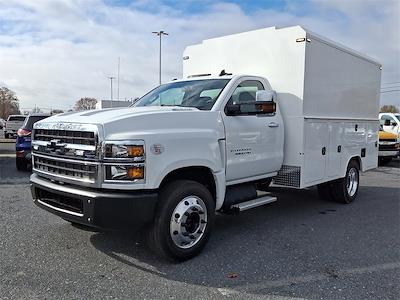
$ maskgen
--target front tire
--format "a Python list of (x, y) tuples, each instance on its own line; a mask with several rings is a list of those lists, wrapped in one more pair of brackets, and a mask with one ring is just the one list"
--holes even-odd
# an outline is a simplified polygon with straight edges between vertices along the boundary
[(259, 182), (256, 183), (256, 189), (262, 191), (269, 191), (271, 183), (272, 183), (272, 178), (268, 178), (263, 181)]
[(177, 261), (183, 261), (194, 257), (199, 254), (206, 244), (210, 236), (214, 221), (215, 215), (215, 203), (208, 189), (198, 182), (187, 180), (178, 180), (168, 184), (160, 190), (159, 203), (156, 212), (154, 222), (149, 233), (149, 243), (153, 251), (162, 256)]
[(359, 183), (359, 169), (360, 169), (359, 165), (355, 160), (351, 160), (348, 165), (345, 177), (340, 179), (336, 180), (332, 187), (333, 199), (337, 202), (345, 204), (348, 204), (352, 202), (356, 199), (358, 193)]

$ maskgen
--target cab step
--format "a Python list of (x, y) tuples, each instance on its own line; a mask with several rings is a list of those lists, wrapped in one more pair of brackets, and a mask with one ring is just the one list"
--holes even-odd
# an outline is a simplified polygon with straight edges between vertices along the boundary
[(254, 208), (267, 204), (277, 201), (277, 197), (276, 197), (268, 195), (267, 196), (263, 196), (247, 201), (232, 205), (230, 208), (232, 212), (238, 213), (242, 211), (248, 210)]

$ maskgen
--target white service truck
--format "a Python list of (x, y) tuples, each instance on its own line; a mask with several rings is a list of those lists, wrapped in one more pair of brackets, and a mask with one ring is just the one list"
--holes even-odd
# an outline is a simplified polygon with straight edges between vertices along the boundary
[(372, 59), (306, 30), (299, 26), (279, 29), (268, 28), (206, 40), (200, 44), (187, 47), (183, 59), (183, 79), (160, 85), (141, 98), (133, 107), (64, 113), (35, 123), (33, 137), (33, 174), (31, 178), (31, 192), (36, 204), (70, 222), (104, 228), (149, 224), (149, 241), (157, 253), (176, 260), (184, 260), (195, 256), (202, 250), (210, 236), (216, 212), (229, 213), (238, 212), (276, 201), (276, 196), (264, 192), (272, 180), (274, 185), (298, 189), (317, 186), (322, 197), (349, 204), (356, 198), (359, 185), (359, 172), (377, 167), (378, 153), (378, 118), (381, 65)]
[(398, 141), (400, 141), (400, 113), (389, 113), (385, 112), (387, 113), (380, 113), (379, 116), (380, 123), (382, 127), (383, 131), (395, 134), (397, 138)]

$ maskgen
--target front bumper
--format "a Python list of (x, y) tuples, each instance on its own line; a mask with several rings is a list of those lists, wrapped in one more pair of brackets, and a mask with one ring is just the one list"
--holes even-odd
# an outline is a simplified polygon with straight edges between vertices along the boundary
[(116, 229), (137, 227), (153, 221), (156, 206), (158, 199), (158, 193), (155, 191), (125, 191), (127, 192), (84, 188), (66, 184), (59, 184), (40, 177), (36, 174), (32, 174), (30, 179), (31, 183), (31, 192), (35, 204), (42, 208), (71, 222), (77, 223), (93, 227), (107, 229)]
[(20, 158), (24, 158), (28, 161), (30, 161), (32, 159), (31, 152), (30, 150), (25, 150), (17, 148), (16, 151), (16, 157)]
[(381, 157), (395, 157), (399, 156), (399, 151), (397, 150), (386, 150), (382, 151), (382, 150), (378, 152), (378, 156)]

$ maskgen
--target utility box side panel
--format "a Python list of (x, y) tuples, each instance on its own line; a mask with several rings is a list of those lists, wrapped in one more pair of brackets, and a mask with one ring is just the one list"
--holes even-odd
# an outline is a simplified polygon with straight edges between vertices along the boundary
[(304, 122), (304, 163), (302, 169), (301, 175), (303, 183), (308, 185), (312, 185), (321, 181), (326, 177), (327, 159), (327, 147), (329, 144), (329, 123), (323, 120), (313, 120)]
[(343, 152), (342, 163), (343, 165), (341, 177), (345, 175), (347, 164), (350, 159), (356, 156), (361, 159), (361, 170), (364, 171), (377, 167), (378, 163), (378, 141), (379, 121), (349, 121), (345, 123), (343, 139)]
[(380, 65), (373, 61), (347, 49), (315, 37), (311, 35), (307, 35), (309, 42), (306, 43), (305, 68), (304, 103), (304, 116), (311, 117), (354, 119), (377, 119), (379, 108), (380, 84), (381, 74)]
[(304, 124), (304, 162), (301, 167), (300, 178), (300, 188), (305, 188), (310, 186), (344, 177), (346, 173), (348, 162), (353, 158), (361, 159), (361, 170), (364, 171), (377, 167), (378, 147), (377, 148), (378, 130), (378, 121), (337, 120), (316, 118), (317, 119), (305, 119)]
[(368, 122), (367, 123), (367, 131), (366, 140), (367, 146), (366, 144), (367, 150), (366, 148), (367, 153), (365, 158), (362, 158), (362, 170), (365, 171), (371, 169), (377, 168), (378, 166), (378, 154), (379, 148), (378, 150), (379, 142), (379, 121), (370, 121)]

